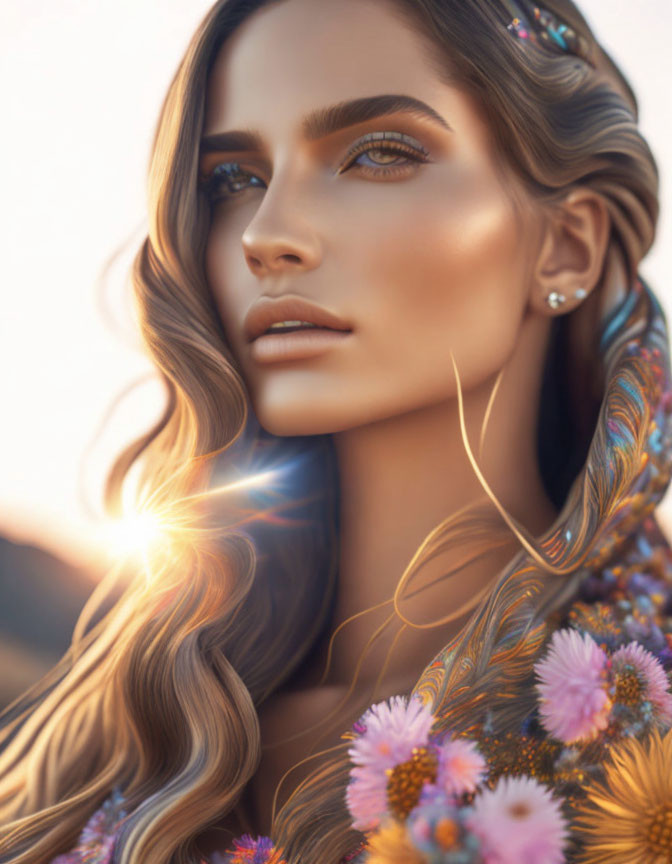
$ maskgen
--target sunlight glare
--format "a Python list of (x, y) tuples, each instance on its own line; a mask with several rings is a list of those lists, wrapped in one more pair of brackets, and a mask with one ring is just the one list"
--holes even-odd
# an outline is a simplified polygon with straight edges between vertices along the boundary
[(111, 554), (115, 557), (129, 557), (142, 556), (155, 547), (164, 536), (164, 529), (158, 516), (149, 512), (141, 512), (130, 514), (108, 524), (108, 546)]
[[(149, 509), (137, 511), (132, 508), (128, 514), (118, 519), (108, 522), (106, 528), (106, 545), (112, 558), (139, 558), (148, 568), (150, 559), (155, 561), (159, 552), (168, 553), (172, 538), (179, 526), (175, 519), (166, 521), (166, 517)], [(277, 475), (277, 470), (267, 470), (179, 499), (177, 503), (224, 494), (243, 488), (268, 486)]]

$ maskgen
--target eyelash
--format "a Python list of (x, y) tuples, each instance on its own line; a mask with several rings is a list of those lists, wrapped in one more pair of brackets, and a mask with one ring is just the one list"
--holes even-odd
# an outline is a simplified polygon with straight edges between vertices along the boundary
[[(378, 166), (357, 166), (366, 169), (365, 172), (375, 177), (388, 175), (414, 167), (413, 163), (422, 164), (429, 161), (429, 153), (423, 148), (413, 147), (395, 138), (368, 137), (356, 145), (346, 157), (344, 166), (338, 170), (338, 174), (344, 173), (352, 167), (360, 156), (369, 152), (381, 151), (407, 157), (410, 161), (400, 165)], [(220, 188), (235, 178), (253, 178), (258, 176), (241, 168), (238, 162), (224, 162), (215, 166), (209, 174), (202, 178), (201, 185), (210, 200), (234, 198), (250, 188), (246, 185), (242, 190), (220, 193)]]

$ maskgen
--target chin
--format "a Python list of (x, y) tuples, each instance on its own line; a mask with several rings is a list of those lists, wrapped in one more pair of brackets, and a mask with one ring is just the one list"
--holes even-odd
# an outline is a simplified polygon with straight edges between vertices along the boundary
[(280, 437), (320, 435), (333, 433), (349, 427), (349, 425), (335, 424), (320, 416), (311, 415), (304, 412), (272, 411), (265, 411), (256, 409), (257, 418), (262, 428), (270, 434)]
[(320, 435), (335, 433), (370, 422), (371, 418), (354, 416), (352, 411), (345, 406), (332, 402), (328, 404), (315, 404), (314, 400), (301, 401), (294, 404), (270, 404), (265, 400), (253, 401), (253, 407), (259, 423), (265, 431), (278, 437)]

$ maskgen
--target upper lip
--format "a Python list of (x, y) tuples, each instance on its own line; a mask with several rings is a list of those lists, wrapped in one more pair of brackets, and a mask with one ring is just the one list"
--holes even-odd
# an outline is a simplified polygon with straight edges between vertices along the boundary
[(350, 324), (324, 308), (298, 297), (287, 296), (276, 299), (267, 297), (261, 298), (254, 303), (244, 319), (244, 333), (249, 343), (264, 333), (272, 324), (285, 321), (296, 320), (304, 321), (323, 327), (340, 330), (351, 330)]

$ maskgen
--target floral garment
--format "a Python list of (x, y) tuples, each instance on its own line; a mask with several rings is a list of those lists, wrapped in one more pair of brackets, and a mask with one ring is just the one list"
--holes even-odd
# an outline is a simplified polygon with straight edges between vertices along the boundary
[(467, 735), (433, 735), (434, 716), (421, 700), (397, 698), (372, 707), (353, 728), (352, 768), (346, 796), (354, 826), (367, 834), (355, 861), (379, 864), (401, 861), (413, 864), (562, 864), (567, 861), (597, 864), (655, 864), (672, 859), (672, 692), (672, 555), (653, 518), (647, 517), (621, 564), (586, 579), (577, 598), (569, 604), (541, 659), (535, 664), (537, 706), (515, 733), (497, 734), (488, 728), (488, 717)]

